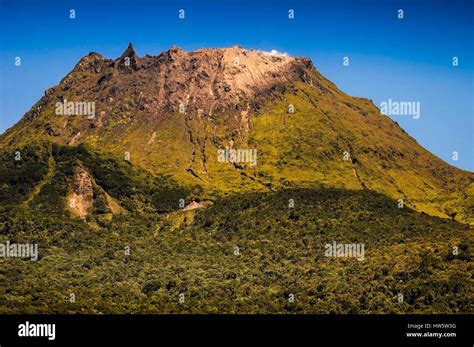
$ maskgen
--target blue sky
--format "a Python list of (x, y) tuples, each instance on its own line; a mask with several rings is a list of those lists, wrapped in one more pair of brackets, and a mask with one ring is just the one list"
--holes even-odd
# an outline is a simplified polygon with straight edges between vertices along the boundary
[[(403, 1), (387, 0), (263, 1), (255, 0), (227, 1), (173, 0), (167, 1), (151, 0), (105, 1), (0, 0), (0, 133), (12, 125), (43, 95), (45, 90), (58, 83), (74, 66), (79, 59), (94, 50), (110, 58), (117, 58), (131, 40), (139, 55), (158, 54), (175, 44), (188, 51), (203, 47), (223, 47), (240, 44), (246, 48), (269, 50), (275, 49), (292, 55), (310, 57), (320, 72), (348, 94), (372, 99), (376, 105), (389, 99), (400, 101), (419, 101), (421, 105), (421, 117), (416, 120), (408, 116), (391, 116), (423, 146), (452, 165), (474, 172), (474, 45), (473, 32), (474, 2), (455, 0), (417, 0)], [(76, 20), (69, 19), (69, 9), (76, 9)], [(397, 9), (404, 9), (404, 20), (397, 19)], [(184, 9), (186, 18), (182, 21), (178, 17), (178, 9)], [(295, 19), (288, 19), (288, 9), (295, 9)], [(459, 67), (452, 66), (453, 55), (459, 57)], [(14, 63), (16, 56), (21, 57), (22, 65), (17, 68)], [(452, 151), (460, 153), (458, 161), (452, 161)], [(345, 56), (349, 57), (350, 66), (343, 66), (342, 61)]]

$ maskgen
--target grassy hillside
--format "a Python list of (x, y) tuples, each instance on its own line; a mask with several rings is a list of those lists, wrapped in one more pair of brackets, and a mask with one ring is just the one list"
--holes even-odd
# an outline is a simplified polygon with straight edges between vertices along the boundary
[[(11, 196), (7, 201), (3, 199), (0, 223), (0, 242), (38, 242), (40, 258), (35, 262), (15, 258), (0, 259), (0, 309), (2, 313), (28, 312), (127, 313), (131, 312), (154, 313), (393, 313), (473, 313), (474, 285), (472, 255), (473, 230), (470, 226), (422, 214), (407, 208), (398, 208), (397, 202), (383, 195), (367, 190), (319, 189), (287, 189), (276, 192), (262, 192), (216, 199), (211, 206), (188, 211), (180, 210), (173, 202), (185, 195), (187, 203), (200, 194), (180, 188), (168, 178), (150, 175), (126, 162), (120, 163), (89, 152), (83, 148), (41, 147), (31, 159), (26, 148), (23, 164), (11, 164), (0, 171), (11, 173), (1, 177), (2, 197)], [(95, 196), (94, 207), (86, 220), (76, 217), (67, 210), (64, 199), (74, 166), (79, 164), (91, 172), (97, 184), (125, 209), (127, 213), (113, 214), (100, 208), (100, 197)], [(365, 260), (325, 257), (325, 245), (334, 241), (341, 243), (365, 244)], [(55, 162), (54, 175), (48, 174), (52, 156)], [(28, 198), (39, 184), (43, 186), (28, 203)], [(14, 183), (22, 187), (18, 194), (10, 187)], [(35, 172), (30, 179), (27, 174), (34, 166)], [(453, 246), (458, 246), (458, 255), (453, 255)], [(75, 302), (70, 302), (70, 294), (75, 294)], [(399, 294), (403, 294), (403, 302), (398, 302)]]

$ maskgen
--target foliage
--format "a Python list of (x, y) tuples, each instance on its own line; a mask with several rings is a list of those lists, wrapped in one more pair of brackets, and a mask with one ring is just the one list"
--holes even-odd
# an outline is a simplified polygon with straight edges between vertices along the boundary
[[(1, 217), (1, 241), (39, 243), (40, 258), (37, 262), (10, 258), (0, 260), (0, 310), (4, 313), (255, 313), (471, 313), (473, 309), (472, 227), (422, 214), (407, 208), (398, 209), (397, 202), (381, 194), (366, 190), (352, 191), (340, 189), (291, 189), (267, 193), (254, 193), (217, 199), (210, 207), (188, 211), (177, 210), (160, 213), (154, 208), (155, 200), (145, 198), (155, 181), (125, 163), (101, 159), (83, 149), (56, 148), (52, 152), (56, 161), (55, 190), (45, 188), (30, 202), (36, 207), (11, 209)], [(108, 219), (99, 218), (103, 211), (95, 211), (88, 220), (81, 220), (57, 209), (60, 194), (65, 193), (61, 185), (71, 173), (71, 164), (78, 161), (93, 172), (96, 183), (128, 209), (128, 213), (115, 215)], [(364, 243), (366, 252), (364, 262), (353, 258), (329, 258), (324, 255), (324, 245), (335, 241), (342, 243)], [(459, 254), (454, 256), (451, 249), (459, 245)], [(76, 302), (69, 302), (71, 292), (76, 296)], [(400, 293), (405, 297), (401, 304), (397, 299)], [(179, 302), (179, 294), (184, 294), (184, 303)], [(294, 302), (289, 302), (290, 293), (295, 296)], [(290, 198), (294, 201), (294, 207), (289, 207)], [(172, 201), (176, 191), (171, 190)]]

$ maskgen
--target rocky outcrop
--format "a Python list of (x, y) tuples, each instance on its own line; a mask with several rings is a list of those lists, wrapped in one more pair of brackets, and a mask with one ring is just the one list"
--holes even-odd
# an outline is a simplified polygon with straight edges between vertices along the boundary
[[(101, 187), (97, 184), (91, 174), (81, 166), (76, 166), (74, 170), (74, 174), (71, 181), (69, 194), (67, 195), (68, 209), (75, 215), (83, 219), (84, 219), (92, 213), (94, 204), (97, 204), (97, 196), (102, 196), (105, 207), (106, 214), (113, 215), (126, 213), (126, 210), (120, 206), (118, 202), (113, 198)], [(101, 210), (105, 210), (103, 206)]]
[(68, 196), (68, 200), (69, 208), (71, 212), (84, 219), (90, 212), (94, 200), (93, 179), (89, 173), (83, 168), (79, 166), (77, 166), (74, 171), (74, 174), (72, 183), (71, 192)]
[(140, 69), (141, 65), (140, 59), (137, 54), (132, 43), (129, 43), (128, 47), (127, 48), (123, 53), (119, 59), (115, 61), (114, 66), (124, 72), (136, 71)]

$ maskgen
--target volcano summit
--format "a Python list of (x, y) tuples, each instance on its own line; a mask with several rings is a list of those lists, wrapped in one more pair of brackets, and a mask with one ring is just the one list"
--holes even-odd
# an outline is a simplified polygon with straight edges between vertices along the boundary
[[(206, 198), (251, 191), (260, 192), (289, 188), (331, 187), (349, 189), (368, 189), (380, 192), (428, 214), (473, 223), (473, 174), (451, 166), (424, 149), (391, 119), (381, 114), (370, 100), (348, 96), (320, 74), (309, 59), (247, 49), (237, 46), (220, 49), (201, 49), (189, 52), (173, 47), (157, 56), (139, 57), (131, 43), (121, 56), (113, 61), (93, 52), (81, 59), (70, 73), (56, 86), (46, 91), (44, 95), (19, 122), (0, 137), (0, 150), (13, 150), (35, 141), (74, 146), (82, 144), (89, 149), (122, 158), (128, 152), (131, 163), (151, 172), (168, 175), (185, 187), (200, 186)], [(258, 165), (244, 167), (236, 163), (219, 161), (219, 152), (226, 148), (233, 150), (258, 150)], [(54, 106), (65, 101), (78, 103), (94, 101), (95, 117), (57, 115)]]

